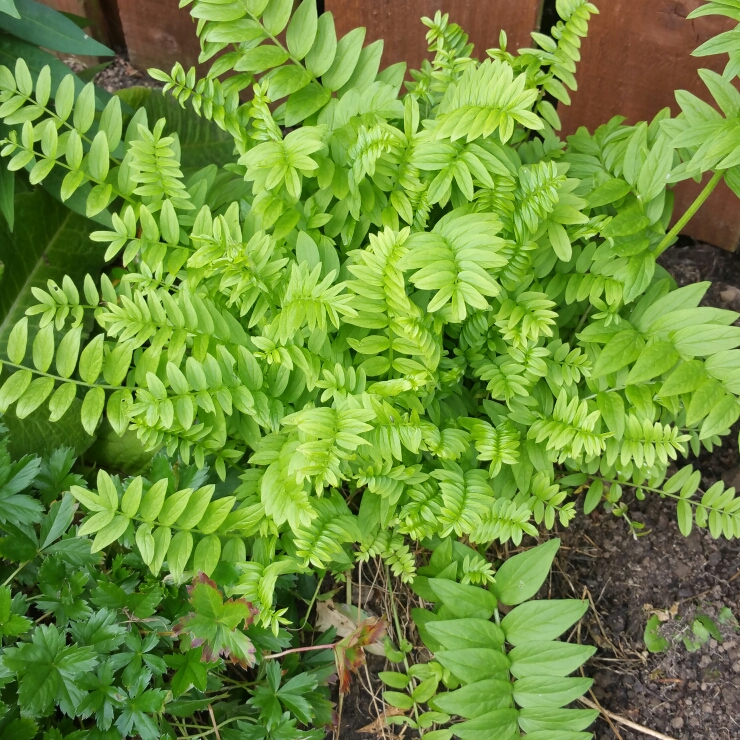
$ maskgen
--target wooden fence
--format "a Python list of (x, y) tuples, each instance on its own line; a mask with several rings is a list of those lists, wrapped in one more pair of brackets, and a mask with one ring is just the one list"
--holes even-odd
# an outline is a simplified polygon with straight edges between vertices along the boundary
[[(662, 107), (670, 107), (674, 114), (678, 112), (672, 91), (684, 88), (712, 102), (695, 71), (702, 66), (721, 72), (727, 55), (698, 59), (690, 56), (691, 51), (708, 38), (733, 26), (731, 21), (714, 16), (688, 21), (686, 17), (702, 0), (594, 0), (602, 12), (592, 18), (588, 37), (584, 42), (578, 72), (579, 90), (572, 95), (573, 106), (558, 108), (563, 122), (563, 136), (574, 132), (580, 124), (592, 129), (615, 115), (625, 115), (629, 122), (651, 119)], [(468, 31), (479, 55), (497, 42), (500, 29), (507, 30), (510, 49), (531, 45), (529, 33), (539, 27), (550, 0), (323, 0), (324, 10), (333, 12), (339, 34), (361, 25), (367, 28), (366, 44), (382, 37), (385, 41), (383, 65), (405, 60), (415, 69), (426, 55), (425, 28), (419, 21), (420, 16), (431, 16), (439, 8)], [(131, 62), (142, 70), (153, 65), (168, 70), (176, 60), (187, 66), (196, 63), (199, 49), (194, 27), (187, 10), (178, 10), (178, 0), (41, 0), (47, 4), (91, 18), (91, 34), (114, 45), (126, 47)], [(740, 241), (740, 201), (723, 185), (715, 191), (686, 230), (689, 235), (733, 251)], [(677, 186), (677, 216), (689, 204), (701, 186), (691, 181)]]

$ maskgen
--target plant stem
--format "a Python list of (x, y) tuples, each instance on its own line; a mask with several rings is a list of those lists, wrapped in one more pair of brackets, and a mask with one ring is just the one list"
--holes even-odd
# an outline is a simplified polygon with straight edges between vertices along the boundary
[(27, 561), (20, 564), (16, 569), (3, 583), (1, 587), (7, 586), (15, 577), (30, 561)]
[(209, 714), (212, 722), (213, 727), (217, 740), (221, 740), (221, 736), (219, 730), (215, 717), (211, 703), (208, 707)]
[(91, 388), (99, 387), (108, 390), (127, 390), (126, 386), (116, 386), (104, 384), (88, 383), (70, 378), (63, 378), (63, 377), (31, 368), (24, 365), (12, 363), (7, 361), (0, 361), (0, 364), (19, 370), (29, 370), (35, 375), (52, 378), (54, 380), (63, 383), (72, 383), (76, 385)]
[[(726, 513), (722, 510), (710, 505), (702, 504), (700, 500), (695, 500), (690, 497), (683, 497), (678, 494), (669, 492), (659, 488), (655, 488), (644, 484), (638, 484), (606, 478), (598, 475), (588, 476), (600, 480), (605, 483), (615, 484), (632, 488), (639, 488), (659, 494), (662, 497), (666, 497), (678, 501), (683, 500), (695, 507), (702, 506), (709, 511), (721, 514)], [(706, 493), (701, 489), (696, 489), (700, 493)]]
[(276, 659), (291, 654), (311, 651), (324, 650), (330, 650), (336, 647), (340, 643), (332, 643), (325, 645), (316, 645), (289, 649), (282, 652), (263, 656), (263, 660)]
[(720, 170), (715, 173), (701, 192), (683, 215), (661, 241), (656, 250), (656, 257), (663, 253), (670, 245), (673, 240), (680, 232), (710, 195), (715, 188), (724, 177), (724, 170)]
[[(399, 644), (399, 650), (401, 647), (402, 633), (394, 596), (393, 588), (390, 573), (390, 569), (386, 563), (385, 568), (386, 581), (392, 609), (396, 634)], [(405, 651), (403, 661), (406, 671), (407, 676), (410, 669)], [(416, 701), (414, 701), (413, 710), (414, 718), (418, 720), (418, 710)], [(412, 691), (416, 687), (416, 682), (414, 678), (411, 678), (410, 685)], [(419, 736), (426, 734), (419, 728)]]
[(322, 583), (326, 574), (324, 573), (318, 582), (317, 586), (310, 602), (305, 616), (299, 628), (300, 630), (304, 629), (307, 623), (314, 604), (319, 594)]
[(589, 304), (589, 305), (584, 312), (580, 318), (579, 322), (575, 329), (573, 333), (574, 337), (577, 335), (580, 330), (587, 319), (593, 308), (593, 304)]

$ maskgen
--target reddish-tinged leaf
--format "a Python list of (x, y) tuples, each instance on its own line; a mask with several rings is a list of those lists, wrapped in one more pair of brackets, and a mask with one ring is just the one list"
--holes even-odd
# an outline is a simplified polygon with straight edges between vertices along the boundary
[(253, 622), (258, 610), (249, 602), (244, 599), (231, 599), (224, 601), (223, 596), (216, 584), (203, 573), (199, 573), (188, 588), (191, 604), (194, 610), (180, 619), (172, 631), (188, 644), (191, 649), (202, 647), (202, 660), (209, 663), (216, 662), (219, 657), (227, 658), (245, 668), (254, 665), (255, 649), (250, 639), (241, 631), (240, 626), (247, 627)]
[(362, 622), (359, 627), (338, 643), (334, 647), (340, 693), (347, 694), (350, 689), (350, 672), (356, 672), (365, 663), (365, 655), (364, 648), (381, 640), (385, 634), (387, 627), (387, 621), (377, 618), (370, 618)]

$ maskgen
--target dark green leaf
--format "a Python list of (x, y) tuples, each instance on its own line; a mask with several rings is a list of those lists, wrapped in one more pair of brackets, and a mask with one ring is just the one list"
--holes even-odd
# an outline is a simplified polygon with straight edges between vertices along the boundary
[(14, 0), (21, 17), (15, 18), (5, 13), (0, 13), (0, 27), (13, 35), (38, 46), (65, 53), (96, 56), (113, 56), (114, 52), (90, 37), (72, 21), (59, 12), (31, 0)]

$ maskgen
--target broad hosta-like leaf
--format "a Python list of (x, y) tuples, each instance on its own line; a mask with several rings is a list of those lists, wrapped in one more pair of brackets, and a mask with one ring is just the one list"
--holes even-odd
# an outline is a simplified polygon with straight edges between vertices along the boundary
[(114, 52), (88, 35), (73, 21), (57, 11), (32, 0), (14, 0), (15, 6), (19, 12), (20, 18), (15, 17), (11, 14), (0, 13), (0, 28), (15, 36), (33, 44), (60, 52), (72, 54), (102, 56), (113, 56)]
[[(87, 273), (97, 274), (103, 263), (101, 250), (88, 239), (94, 225), (86, 219), (66, 209), (41, 189), (31, 192), (17, 193), (15, 200), (16, 225), (12, 234), (5, 223), (0, 224), (0, 259), (7, 267), (0, 281), (0, 360), (7, 360), (6, 347), (12, 327), (35, 301), (31, 288), (47, 288), (47, 280), (54, 280), (61, 284), (63, 276), (72, 270), (80, 281)], [(6, 415), (4, 422), (12, 431), (12, 448), (16, 456), (24, 451), (47, 452), (64, 445), (85, 449), (93, 440), (79, 425), (79, 415), (70, 410), (60, 425), (48, 423), (48, 410), (43, 406), (20, 424), (13, 413)], [(8, 369), (4, 369), (2, 378), (7, 378)]]

